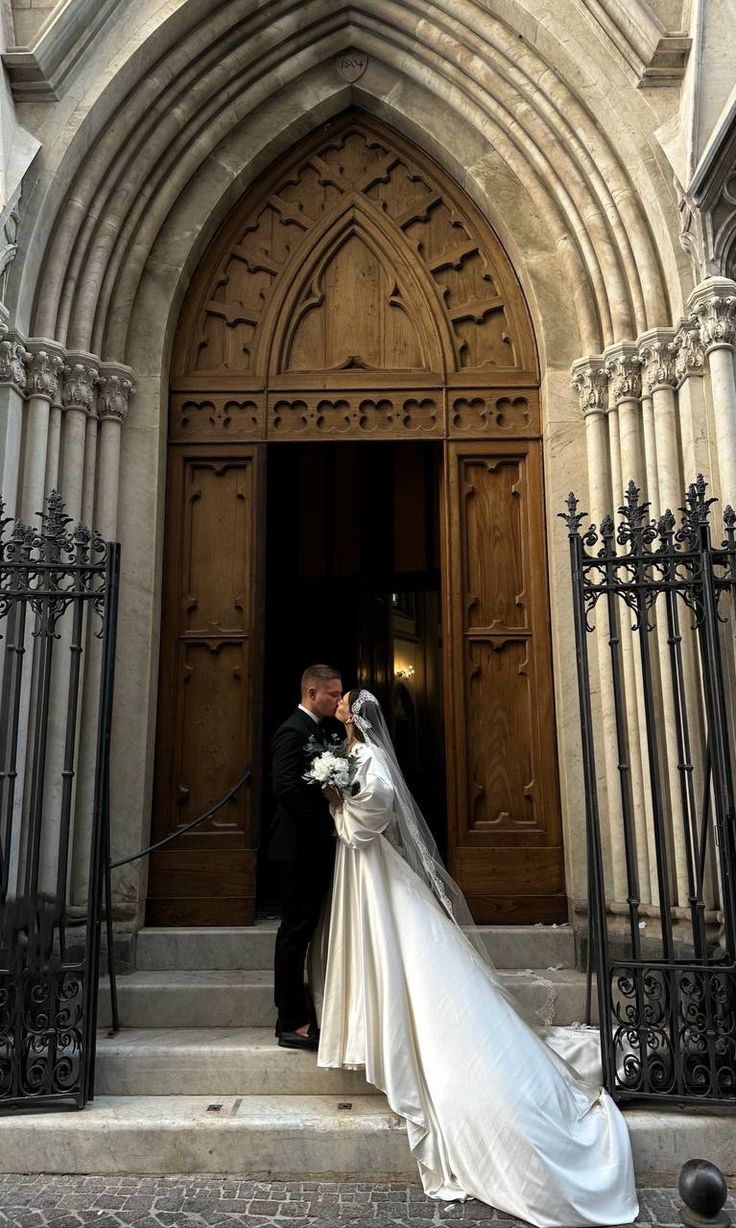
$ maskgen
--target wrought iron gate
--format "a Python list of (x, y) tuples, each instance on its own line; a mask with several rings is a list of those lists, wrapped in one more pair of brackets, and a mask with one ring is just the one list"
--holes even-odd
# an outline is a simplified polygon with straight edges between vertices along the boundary
[[(736, 512), (726, 507), (718, 545), (713, 545), (705, 480), (700, 476), (688, 490), (679, 521), (670, 511), (654, 521), (633, 482), (629, 483), (617, 526), (609, 516), (585, 528), (573, 493), (562, 516), (568, 526), (571, 558), (588, 843), (588, 931), (594, 948), (605, 1084), (617, 1100), (736, 1105), (736, 841), (734, 801), (734, 664), (736, 597)], [(602, 821), (600, 762), (607, 752), (618, 768), (618, 785), (607, 776), (608, 829)], [(631, 775), (638, 754), (644, 788), (636, 794)], [(616, 844), (619, 858), (619, 890), (612, 884)], [(618, 916), (611, 901), (619, 896)]]
[[(96, 1013), (99, 972), (101, 895), (109, 843), (109, 758), (120, 548), (81, 525), (72, 526), (59, 493), (52, 492), (38, 529), (4, 517), (4, 505), (0, 502), (0, 1112), (29, 1107), (83, 1106), (93, 1095)], [(96, 744), (80, 746), (82, 709), (97, 723)]]

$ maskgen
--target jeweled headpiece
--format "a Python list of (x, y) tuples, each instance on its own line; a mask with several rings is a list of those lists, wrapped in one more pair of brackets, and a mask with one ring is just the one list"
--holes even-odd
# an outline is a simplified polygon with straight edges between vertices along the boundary
[(372, 728), (371, 722), (360, 713), (366, 701), (378, 702), (373, 694), (369, 690), (361, 689), (359, 693), (351, 705), (351, 713), (355, 723), (359, 730), (363, 733)]

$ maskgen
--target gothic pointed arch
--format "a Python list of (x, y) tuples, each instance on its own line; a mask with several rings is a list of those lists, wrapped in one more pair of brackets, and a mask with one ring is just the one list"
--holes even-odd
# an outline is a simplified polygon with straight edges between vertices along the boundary
[[(479, 920), (561, 921), (567, 916), (554, 728), (547, 601), (538, 366), (529, 313), (511, 263), (493, 230), (455, 182), (418, 149), (378, 121), (353, 111), (315, 131), (253, 185), (214, 238), (191, 281), (176, 334), (171, 370), (165, 560), (153, 831), (159, 840), (222, 797), (246, 760), (254, 765), (253, 782), (207, 827), (152, 856), (149, 915), (155, 923), (249, 923), (253, 920), (260, 825), (262, 675), (268, 607), (266, 519), (276, 507), (266, 489), (275, 458), (299, 456), (316, 471), (328, 453), (334, 467), (324, 485), (336, 499), (336, 452), (366, 463), (370, 448), (316, 448), (311, 441), (397, 441), (397, 446), (373, 450), (373, 457), (391, 457), (392, 488), (381, 506), (406, 506), (408, 454), (421, 458), (434, 494), (420, 496), (422, 533), (437, 532), (435, 560), (424, 577), (441, 607), (442, 697), (447, 743), (447, 837), (449, 861)], [(355, 669), (393, 686), (385, 627), (386, 593), (366, 589)], [(290, 586), (287, 608), (299, 619), (304, 558), (278, 561)], [(374, 587), (401, 573), (394, 556), (370, 567)], [(314, 540), (332, 541), (338, 529), (322, 532), (318, 518)], [(362, 557), (349, 573), (366, 581)], [(408, 450), (408, 440), (429, 442)]]
[[(539, 429), (537, 357), (528, 310), (509, 259), (493, 230), (462, 191), (428, 157), (377, 120), (352, 111), (311, 135), (262, 179), (238, 205), (210, 247), (194, 277), (179, 328), (172, 363), (171, 433), (174, 438), (235, 437), (263, 438), (355, 433), (372, 435), (535, 433)], [(390, 386), (396, 394), (393, 402), (367, 394)]]
[(442, 297), (413, 250), (378, 210), (352, 199), (322, 229), (304, 263), (295, 261), (272, 296), (270, 319), (264, 320), (263, 332), (270, 345), (270, 358), (264, 362), (270, 382), (310, 372), (322, 381), (327, 374), (350, 371), (378, 373), (400, 371), (437, 383), (454, 364), (453, 337), (442, 310)]

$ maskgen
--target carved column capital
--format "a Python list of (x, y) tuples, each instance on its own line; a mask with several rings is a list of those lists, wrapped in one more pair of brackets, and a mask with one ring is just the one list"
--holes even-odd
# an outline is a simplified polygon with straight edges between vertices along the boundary
[(100, 377), (98, 361), (93, 355), (78, 351), (69, 351), (63, 369), (62, 392), (62, 403), (65, 410), (77, 410), (93, 417), (96, 413), (97, 389)]
[(27, 343), (29, 351), (26, 367), (26, 396), (44, 398), (54, 405), (61, 405), (61, 379), (65, 363), (65, 352), (59, 344), (43, 338), (34, 338)]
[(622, 402), (639, 400), (641, 393), (641, 364), (636, 345), (631, 342), (620, 342), (606, 348), (604, 352), (604, 367), (609, 383), (609, 390), (613, 403), (617, 408)]
[(701, 341), (699, 327), (693, 319), (681, 319), (677, 327), (673, 343), (673, 349), (677, 382), (678, 387), (689, 377), (702, 376), (704, 372), (705, 358), (705, 352)]
[(736, 282), (728, 278), (710, 277), (694, 289), (688, 299), (691, 320), (695, 322), (699, 329), (701, 342), (706, 354), (720, 348), (733, 348), (736, 332)]
[(576, 361), (571, 367), (571, 387), (578, 395), (581, 412), (585, 415), (592, 413), (606, 413), (608, 408), (607, 389), (607, 377), (604, 369), (602, 356), (589, 355)]
[(640, 336), (638, 344), (638, 355), (641, 366), (643, 391), (648, 395), (661, 388), (675, 388), (677, 380), (675, 368), (674, 333), (671, 329), (651, 329)]
[(18, 334), (8, 333), (0, 341), (0, 384), (11, 384), (21, 393), (25, 393), (26, 383), (26, 364), (31, 356)]
[(97, 407), (100, 420), (111, 419), (124, 424), (127, 417), (130, 399), (137, 391), (134, 382), (132, 369), (118, 364), (103, 364), (100, 370), (100, 374)]

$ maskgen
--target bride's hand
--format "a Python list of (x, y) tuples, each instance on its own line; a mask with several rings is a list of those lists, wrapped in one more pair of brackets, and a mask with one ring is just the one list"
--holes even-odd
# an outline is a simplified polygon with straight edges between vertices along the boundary
[(337, 807), (342, 806), (343, 800), (342, 796), (338, 791), (331, 787), (325, 786), (322, 791), (326, 799), (333, 805)]

